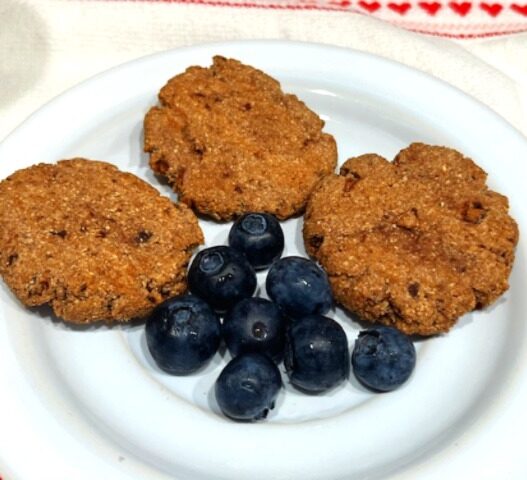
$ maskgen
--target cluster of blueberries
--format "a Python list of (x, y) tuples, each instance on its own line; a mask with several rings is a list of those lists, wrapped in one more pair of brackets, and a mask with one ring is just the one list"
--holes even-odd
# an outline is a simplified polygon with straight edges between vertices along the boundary
[[(187, 274), (190, 294), (170, 299), (158, 306), (146, 321), (146, 336), (148, 349), (159, 367), (170, 374), (185, 375), (199, 370), (215, 355), (222, 337), (233, 359), (222, 370), (215, 384), (216, 400), (223, 413), (232, 419), (250, 421), (265, 418), (272, 407), (283, 383), (277, 365), (283, 360), (290, 384), (307, 393), (321, 393), (333, 388), (349, 377), (351, 364), (355, 375), (362, 384), (375, 391), (391, 391), (408, 379), (415, 365), (415, 349), (410, 339), (398, 330), (388, 327), (376, 326), (359, 333), (350, 359), (347, 337), (340, 324), (326, 316), (332, 305), (332, 296), (326, 273), (315, 263), (305, 258), (294, 256), (280, 258), (284, 247), (284, 235), (277, 219), (269, 214), (250, 213), (238, 218), (229, 232), (229, 246), (217, 246), (205, 249), (196, 255)], [(266, 280), (266, 291), (272, 301), (252, 296), (257, 284), (255, 271), (270, 268)]]

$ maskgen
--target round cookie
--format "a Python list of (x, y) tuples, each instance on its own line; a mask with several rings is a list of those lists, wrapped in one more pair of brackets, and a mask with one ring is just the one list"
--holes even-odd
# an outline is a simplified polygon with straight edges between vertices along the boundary
[(159, 97), (161, 106), (150, 109), (144, 120), (144, 149), (150, 154), (150, 166), (156, 173), (166, 176), (181, 200), (198, 211), (215, 219), (229, 220), (244, 213), (254, 211), (270, 213), (283, 220), (303, 211), (307, 198), (320, 178), (335, 171), (337, 156), (336, 142), (332, 136), (321, 131), (325, 123), (295, 96), (282, 93), (278, 82), (261, 71), (234, 60), (216, 56), (210, 68), (192, 67), (173, 78), (160, 90)]
[(165, 299), (183, 293), (186, 288), (186, 268), (194, 247), (203, 242), (203, 236), (194, 213), (186, 206), (173, 203), (148, 184), (132, 174), (119, 171), (115, 166), (103, 162), (72, 158), (53, 164), (39, 164), (16, 172), (0, 183), (0, 274), (21, 302), (28, 306), (50, 304), (57, 316), (75, 324), (96, 321), (124, 321), (146, 315), (156, 305)]
[(508, 214), (508, 199), (486, 187), (486, 173), (472, 161), (453, 149), (416, 143), (400, 152), (392, 163), (377, 155), (365, 155), (348, 160), (342, 167), (339, 175), (329, 176), (318, 185), (307, 206), (304, 227), (304, 241), (308, 253), (317, 259), (327, 271), (336, 301), (366, 320), (396, 327), (408, 334), (430, 335), (448, 331), (460, 316), (469, 311), (489, 305), (507, 290), (518, 237), (518, 226)]

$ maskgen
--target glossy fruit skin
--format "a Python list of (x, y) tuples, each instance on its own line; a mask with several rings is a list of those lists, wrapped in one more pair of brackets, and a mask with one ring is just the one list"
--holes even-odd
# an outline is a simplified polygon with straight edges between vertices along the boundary
[(266, 355), (273, 359), (276, 363), (280, 362), (283, 356), (284, 346), (285, 320), (277, 305), (266, 299), (255, 297), (242, 300), (226, 313), (222, 327), (223, 337), (229, 351), (233, 357), (248, 352), (258, 352)]
[(221, 328), (219, 319), (214, 311), (202, 300), (192, 295), (185, 295), (168, 300), (156, 307), (146, 321), (145, 330), (147, 345), (152, 356), (159, 367), (163, 370), (174, 375), (186, 375), (200, 369), (211, 359), (218, 349), (221, 337)]
[(355, 344), (352, 355), (352, 365), (355, 376), (365, 386), (375, 391), (384, 392), (392, 391), (407, 381), (415, 367), (416, 359), (415, 347), (409, 337), (395, 328), (383, 326), (376, 326), (360, 332)]
[(274, 216), (266, 213), (258, 213), (254, 212), (243, 215), (236, 220), (230, 230), (228, 240), (230, 246), (244, 253), (252, 266), (257, 270), (268, 268), (273, 262), (280, 258), (284, 248), (284, 235), (279, 222)]
[(242, 253), (228, 246), (216, 246), (202, 250), (195, 256), (188, 273), (188, 283), (190, 291), (203, 299), (217, 311), (225, 311), (242, 299), (250, 297), (254, 293), (257, 281), (254, 270)]
[(266, 289), (269, 296), (288, 316), (299, 317), (311, 314), (318, 314), (322, 315), (328, 312), (333, 302), (329, 283), (326, 273), (314, 262), (303, 257), (292, 256), (282, 258), (273, 264), (267, 276), (266, 283)]
[(266, 418), (269, 411), (274, 408), (275, 401), (282, 385), (280, 373), (274, 362), (266, 356), (258, 353), (246, 353), (232, 359), (222, 371), (215, 384), (215, 392), (217, 403), (224, 414), (232, 419), (244, 421), (254, 421)]
[(286, 337), (286, 344), (284, 362), (289, 379), (294, 386), (308, 393), (320, 393), (331, 389), (339, 384), (349, 377), (350, 369), (350, 356), (346, 334), (343, 329), (335, 320), (319, 315), (309, 315), (290, 322)]

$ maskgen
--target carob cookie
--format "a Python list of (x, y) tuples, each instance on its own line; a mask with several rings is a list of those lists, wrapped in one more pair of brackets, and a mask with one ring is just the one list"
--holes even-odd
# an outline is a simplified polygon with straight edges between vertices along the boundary
[(151, 108), (144, 120), (144, 149), (150, 154), (150, 166), (156, 173), (166, 176), (181, 200), (201, 213), (216, 219), (228, 220), (250, 211), (266, 212), (285, 219), (303, 211), (308, 197), (318, 180), (335, 170), (337, 157), (336, 143), (332, 136), (321, 131), (325, 123), (295, 96), (283, 93), (278, 82), (261, 71), (234, 60), (216, 56), (210, 68), (192, 67), (171, 79), (159, 92), (160, 106)]
[(340, 174), (327, 177), (317, 187), (308, 204), (305, 217), (304, 238), (307, 251), (320, 262), (328, 273), (335, 298), (339, 303), (366, 320), (393, 326), (409, 334), (431, 335), (449, 330), (460, 316), (469, 311), (489, 305), (507, 290), (518, 237), (518, 226), (508, 214), (508, 199), (486, 187), (486, 173), (471, 160), (453, 149), (416, 143), (400, 152), (392, 163), (374, 154), (350, 159), (341, 167)]
[(103, 162), (72, 158), (53, 164), (39, 164), (16, 172), (0, 183), (0, 273), (15, 295), (27, 306), (50, 304), (57, 316), (75, 324), (96, 321), (123, 321), (143, 316), (164, 299), (184, 292), (186, 288), (186, 267), (194, 248), (204, 240), (195, 215), (187, 206), (175, 204), (158, 193), (154, 188), (132, 174), (119, 171), (115, 166)]

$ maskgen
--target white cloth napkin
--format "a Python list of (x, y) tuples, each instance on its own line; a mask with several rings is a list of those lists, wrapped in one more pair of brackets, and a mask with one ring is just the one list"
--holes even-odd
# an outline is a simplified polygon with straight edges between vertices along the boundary
[(412, 33), (370, 17), (342, 11), (258, 9), (164, 2), (28, 0), (0, 0), (0, 140), (29, 115), (47, 101), (68, 88), (93, 75), (110, 67), (147, 54), (176, 47), (213, 41), (274, 38), (325, 43), (355, 48), (401, 62), (447, 81), (485, 103), (527, 135), (527, 33), (484, 40), (456, 41)]

